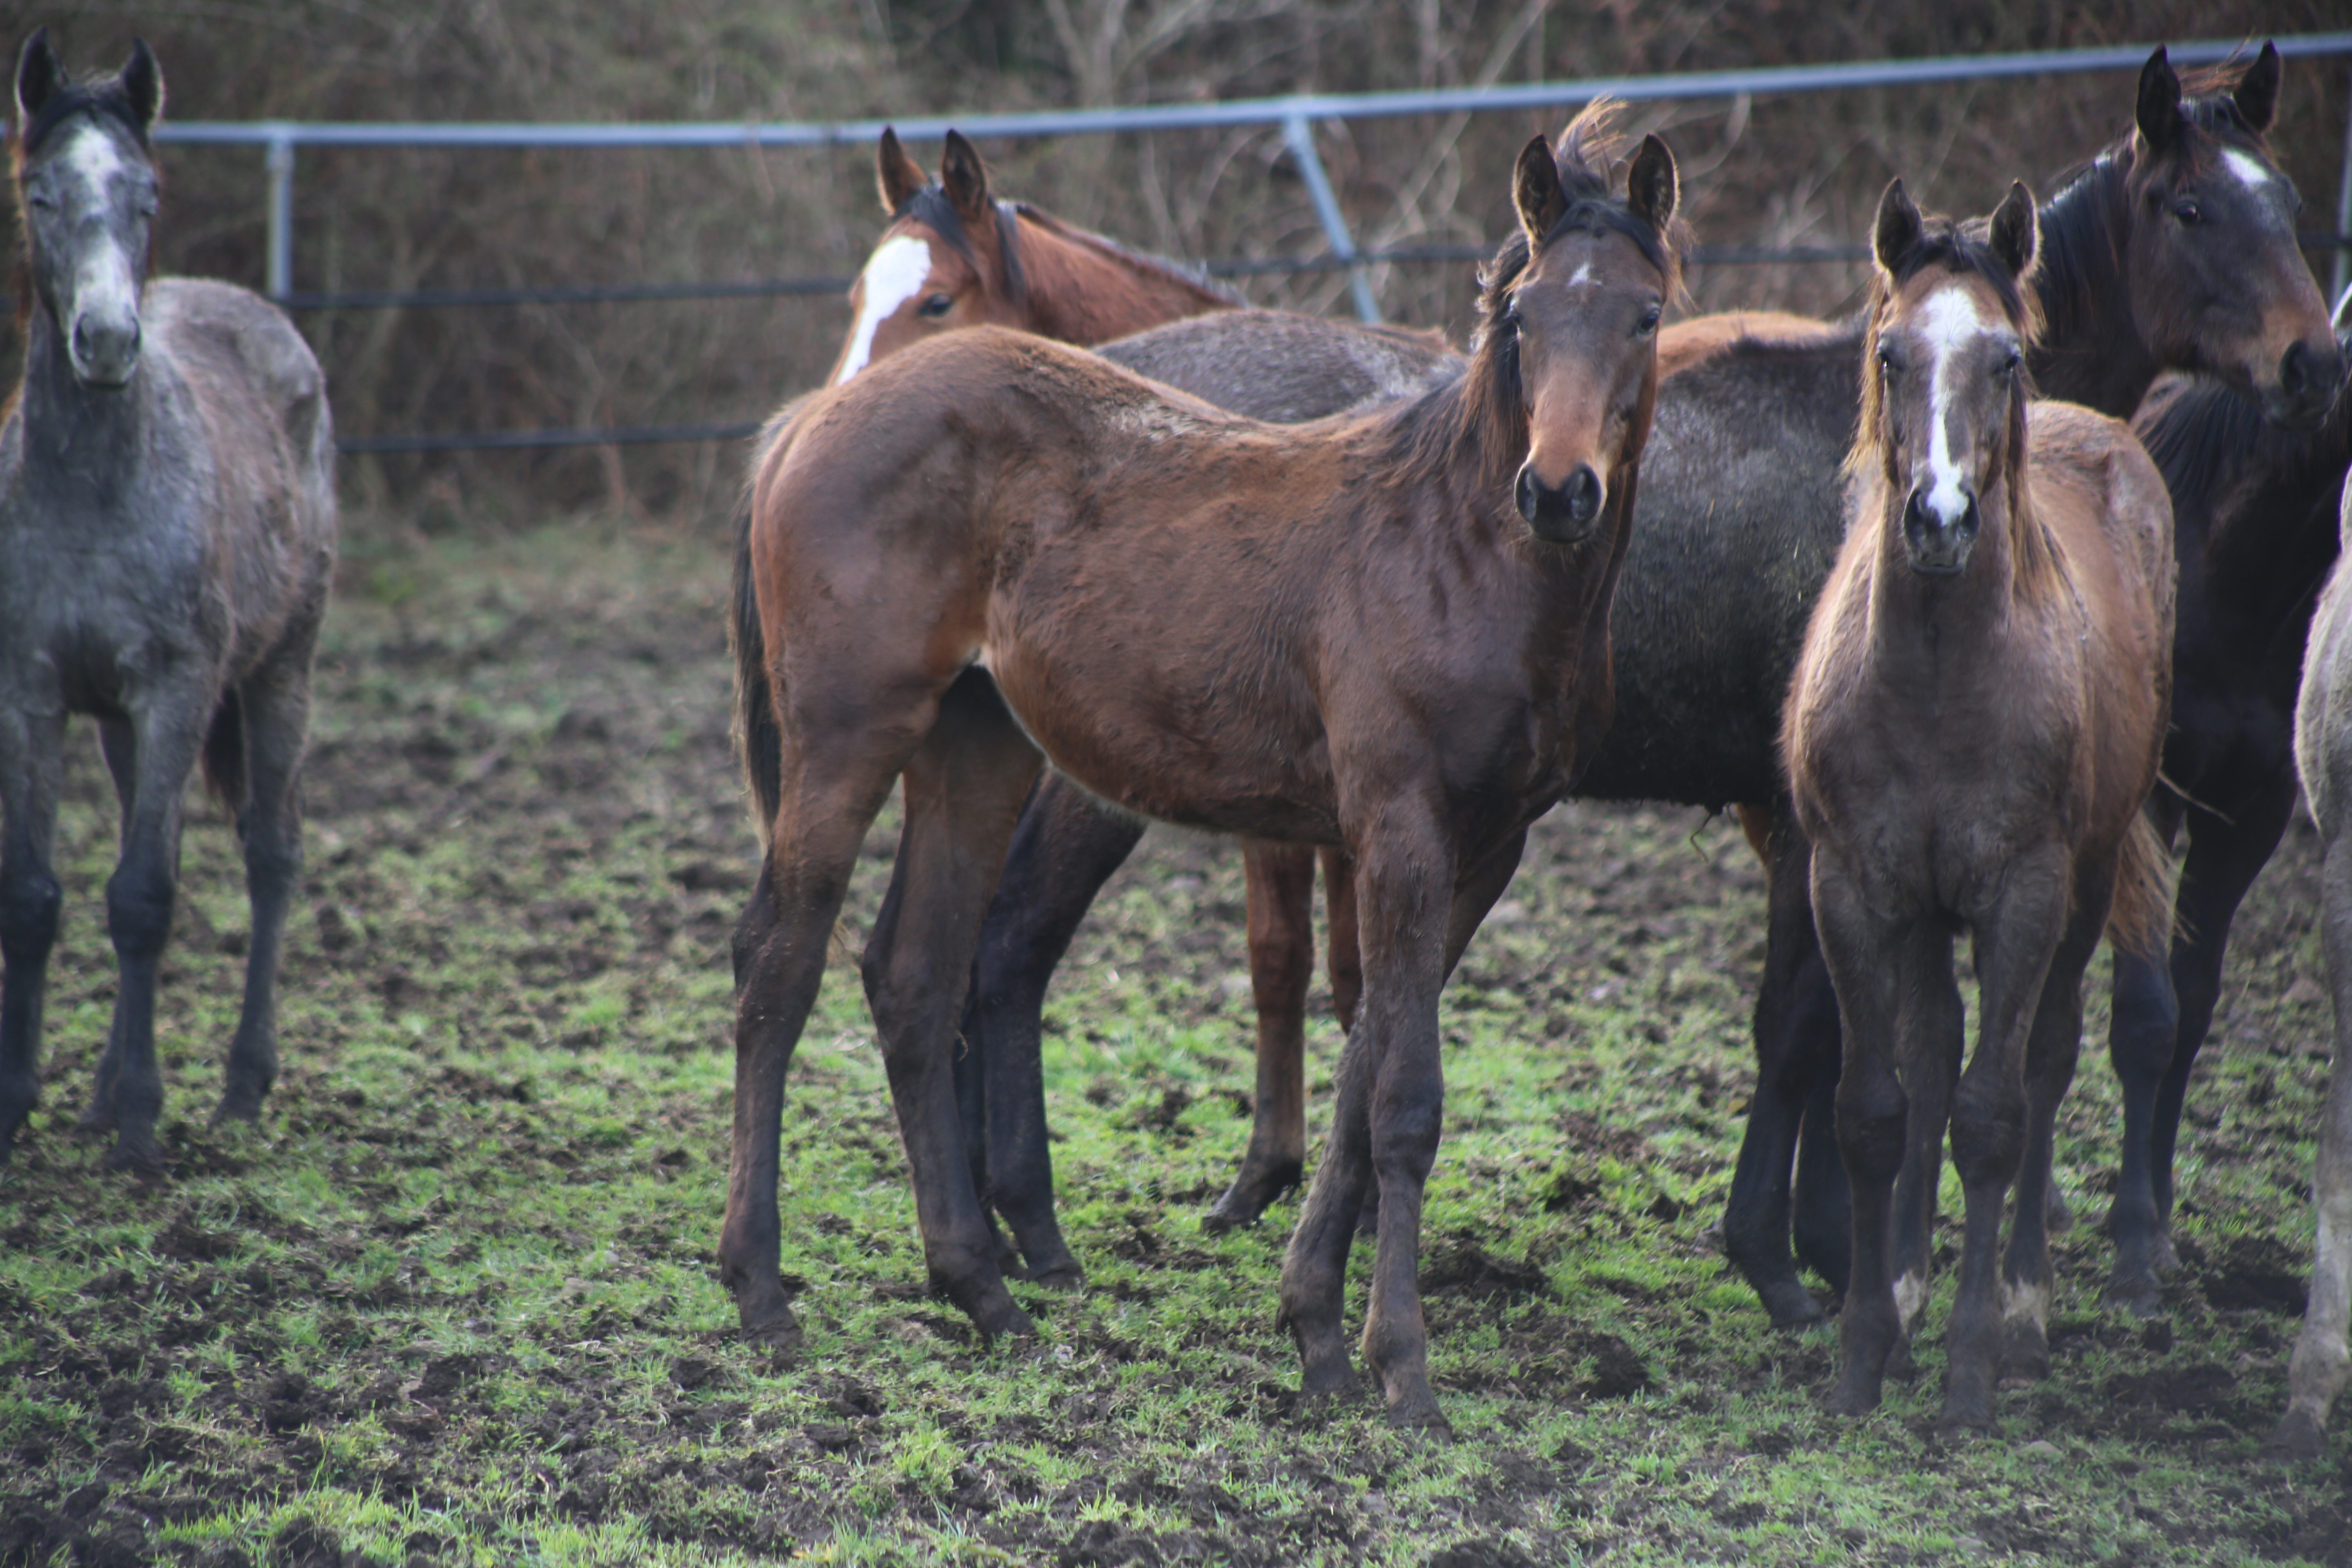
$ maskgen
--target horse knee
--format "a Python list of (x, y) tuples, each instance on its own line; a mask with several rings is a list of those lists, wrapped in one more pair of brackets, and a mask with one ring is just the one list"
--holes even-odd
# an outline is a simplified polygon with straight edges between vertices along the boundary
[(0, 952), (11, 966), (40, 963), (49, 952), (58, 931), (62, 903), (62, 889), (53, 876), (44, 871), (17, 876), (0, 889)]
[(1901, 1089), (1890, 1081), (1876, 1087), (1856, 1086), (1851, 1076), (1842, 1081), (1836, 1101), (1836, 1133), (1841, 1154), (1853, 1180), (1875, 1183), (1891, 1183), (1900, 1171), (1905, 1154), (1907, 1105)]
[(120, 958), (144, 960), (158, 956), (167, 942), (171, 930), (175, 895), (174, 879), (165, 870), (124, 865), (110, 879), (107, 889), (108, 927), (110, 939)]
[(1965, 1185), (2008, 1182), (2014, 1177), (2021, 1163), (2026, 1133), (2027, 1108), (2023, 1095), (2002, 1086), (1980, 1088), (1964, 1079), (1954, 1097), (1949, 1119), (1951, 1156)]

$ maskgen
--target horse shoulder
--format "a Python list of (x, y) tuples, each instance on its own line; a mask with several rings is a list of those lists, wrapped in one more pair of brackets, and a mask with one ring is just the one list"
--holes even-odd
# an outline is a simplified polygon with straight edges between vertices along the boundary
[[(2352, 573), (2345, 563), (2352, 555), (2340, 555), (2328, 576), (2311, 624), (2302, 686), (2295, 710), (2295, 752), (2299, 774), (2324, 840), (2332, 842), (2344, 826), (2347, 804), (2352, 802)], [(2345, 531), (2352, 533), (2352, 488), (2339, 511)]]
[(2158, 618), (2168, 648), (2174, 592), (2172, 500), (2158, 469), (2127, 424), (2075, 404), (2042, 401), (2029, 405), (2029, 459), (2036, 500), (2056, 526), (2095, 524), (2118, 569), (2127, 574), (2146, 594), (2148, 611)]

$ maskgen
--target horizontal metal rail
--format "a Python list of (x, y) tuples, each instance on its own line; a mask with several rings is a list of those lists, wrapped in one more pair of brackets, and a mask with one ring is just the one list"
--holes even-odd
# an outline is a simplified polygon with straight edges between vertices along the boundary
[[(887, 126), (903, 137), (937, 138), (951, 127), (974, 139), (1096, 134), (1285, 123), (1295, 117), (1316, 121), (1557, 107), (1607, 95), (1632, 101), (1746, 95), (1754, 97), (2138, 68), (2154, 46), (2134, 46), (1639, 76), (1601, 77), (1497, 86), (1354, 94), (1328, 94), (1107, 109), (797, 122), (652, 122), (607, 124), (168, 121), (156, 129), (156, 138), (172, 142), (349, 147), (514, 147), (550, 148), (822, 146), (871, 142)], [(2276, 37), (2272, 42), (2287, 58), (2352, 54), (2352, 30)], [(2213, 64), (2247, 50), (2245, 40), (2202, 40), (2168, 46), (2169, 57), (2179, 65)]]

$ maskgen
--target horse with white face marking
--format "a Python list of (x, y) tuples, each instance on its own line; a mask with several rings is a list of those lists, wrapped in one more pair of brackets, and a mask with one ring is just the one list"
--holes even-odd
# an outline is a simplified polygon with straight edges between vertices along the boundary
[[(1953, 1156), (1966, 1191), (1966, 1243), (1948, 1342), (1946, 1424), (1989, 1426), (1996, 1371), (2043, 1371), (2050, 1286), (2042, 1165), (2023, 1162), (2029, 1138), (2046, 1139), (2079, 1046), (2082, 973), (2103, 931), (2145, 951), (2162, 936), (2166, 901), (2162, 853), (2139, 808), (2153, 781), (2166, 721), (2173, 595), (2170, 506), (2154, 465), (2122, 424), (2066, 404), (2028, 404), (2029, 288), (2037, 239), (2032, 198), (2015, 184), (1980, 238), (1947, 221), (1925, 222), (1895, 182), (1881, 204), (1848, 535), (1811, 622), (1790, 698), (1784, 744), (1797, 816), (1811, 843), (1813, 907), (1843, 1024), (1845, 1058), (1837, 1100), (1838, 1137), (1853, 1189), (1853, 1255), (1832, 1411), (1858, 1415), (1876, 1406), (1888, 1358), (1906, 1332), (1890, 1248), (1906, 1207), (1931, 1200), (1948, 1106)], [(1963, 1007), (1952, 972), (1952, 939), (1970, 932), (1980, 989), (1979, 1048), (1962, 1075)], [(1996, 1286), (1995, 1250), (2005, 1196), (2023, 1164), (2013, 1236)]]
[(158, 193), (148, 135), (163, 102), (161, 69), (142, 42), (116, 78), (79, 86), (68, 77), (42, 29), (26, 41), (16, 71), (14, 162), (32, 291), (22, 383), (0, 428), (0, 1159), (34, 1107), (46, 964), (58, 931), (61, 891), (50, 866), (67, 718), (93, 714), (121, 803), (121, 858), (107, 887), (108, 924), (121, 973), (112, 1026), (82, 1127), (117, 1133), (110, 1163), (160, 1170), (154, 1128), (162, 1096), (152, 1021), (161, 954), (172, 926), (184, 784), (198, 760), (234, 811), (244, 845), (253, 918), (243, 1010), (228, 1055), (219, 1116), (252, 1120), (275, 1077), (274, 992), (283, 921), (299, 867), (298, 772), (306, 737), (313, 647), (335, 558), (333, 443), (321, 373), (285, 315), (248, 291), (213, 282), (164, 278), (142, 286)]
[(992, 198), (985, 165), (965, 137), (949, 131), (939, 179), (930, 183), (887, 128), (878, 145), (878, 190), (891, 221), (851, 290), (853, 326), (827, 383), (845, 383), (880, 358), (939, 331), (985, 324), (1009, 327), (1086, 347), (1186, 317), (1234, 309), (1237, 301), (1197, 279), (1065, 223), (1030, 205)]

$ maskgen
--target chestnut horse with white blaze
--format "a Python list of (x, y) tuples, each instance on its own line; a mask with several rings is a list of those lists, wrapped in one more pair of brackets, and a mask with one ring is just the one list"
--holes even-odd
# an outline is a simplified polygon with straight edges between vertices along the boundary
[[(1811, 620), (1790, 700), (1784, 744), (1796, 816), (1810, 843), (1812, 904), (1844, 1031), (1836, 1129), (1853, 1194), (1853, 1260), (1832, 1411), (1856, 1415), (1876, 1406), (1885, 1367), (1927, 1282), (1889, 1267), (1895, 1231), (1925, 1225), (1947, 1125), (1965, 1194), (1965, 1244), (1951, 1323), (1943, 1418), (1948, 1426), (1989, 1426), (1996, 1374), (2045, 1372), (2050, 1289), (2044, 1158), (2056, 1109), (2079, 1052), (2083, 973), (2103, 932), (2132, 951), (2157, 951), (2168, 922), (2165, 855), (2141, 808), (2155, 780), (2168, 710), (2174, 590), (2170, 505), (2159, 474), (2126, 426), (2073, 405), (2028, 402), (2036, 213), (2023, 184), (2014, 184), (1981, 238), (1950, 221), (1924, 221), (1896, 180), (1880, 205), (1848, 534)], [(1952, 942), (1969, 932), (1979, 990), (1978, 1049), (1962, 1073), (1964, 1010), (1953, 973)], [(1995, 1252), (2007, 1190), (2021, 1170), (2011, 1242), (1996, 1280)]]
[(1604, 117), (1587, 110), (1556, 152), (1539, 137), (1521, 153), (1513, 189), (1521, 228), (1486, 274), (1479, 347), (1463, 375), (1396, 408), (1293, 428), (1249, 422), (1047, 341), (982, 328), (901, 352), (803, 403), (757, 458), (735, 634), (744, 734), (775, 739), (748, 757), (769, 833), (761, 873), (739, 930), (734, 1151), (719, 1258), (746, 1334), (782, 1342), (798, 1337), (778, 1276), (778, 1128), (787, 1065), (813, 1004), (858, 844), (897, 780), (906, 786), (896, 891), (876, 925), (862, 966), (914, 1179), (930, 1279), (991, 1335), (1031, 1330), (1008, 1292), (966, 1157), (952, 1086), (952, 1043), (979, 926), (1021, 807), (1045, 760), (1125, 810), (1217, 831), (1348, 848), (1355, 858), (1364, 993), (1340, 1068), (1333, 1131), (1285, 1264), (1281, 1298), (1313, 1394), (1354, 1384), (1341, 1320), (1344, 1265), (1365, 1195), (1379, 1188), (1378, 1252), (1363, 1342), (1393, 1420), (1439, 1427), (1417, 1288), (1419, 1215), (1442, 1124), (1437, 994), (1464, 945), (1516, 866), (1528, 824), (1562, 795), (1611, 719), (1607, 618), (1655, 395), (1657, 323), (1678, 279), (1673, 157), (1647, 138), (1614, 196)]

